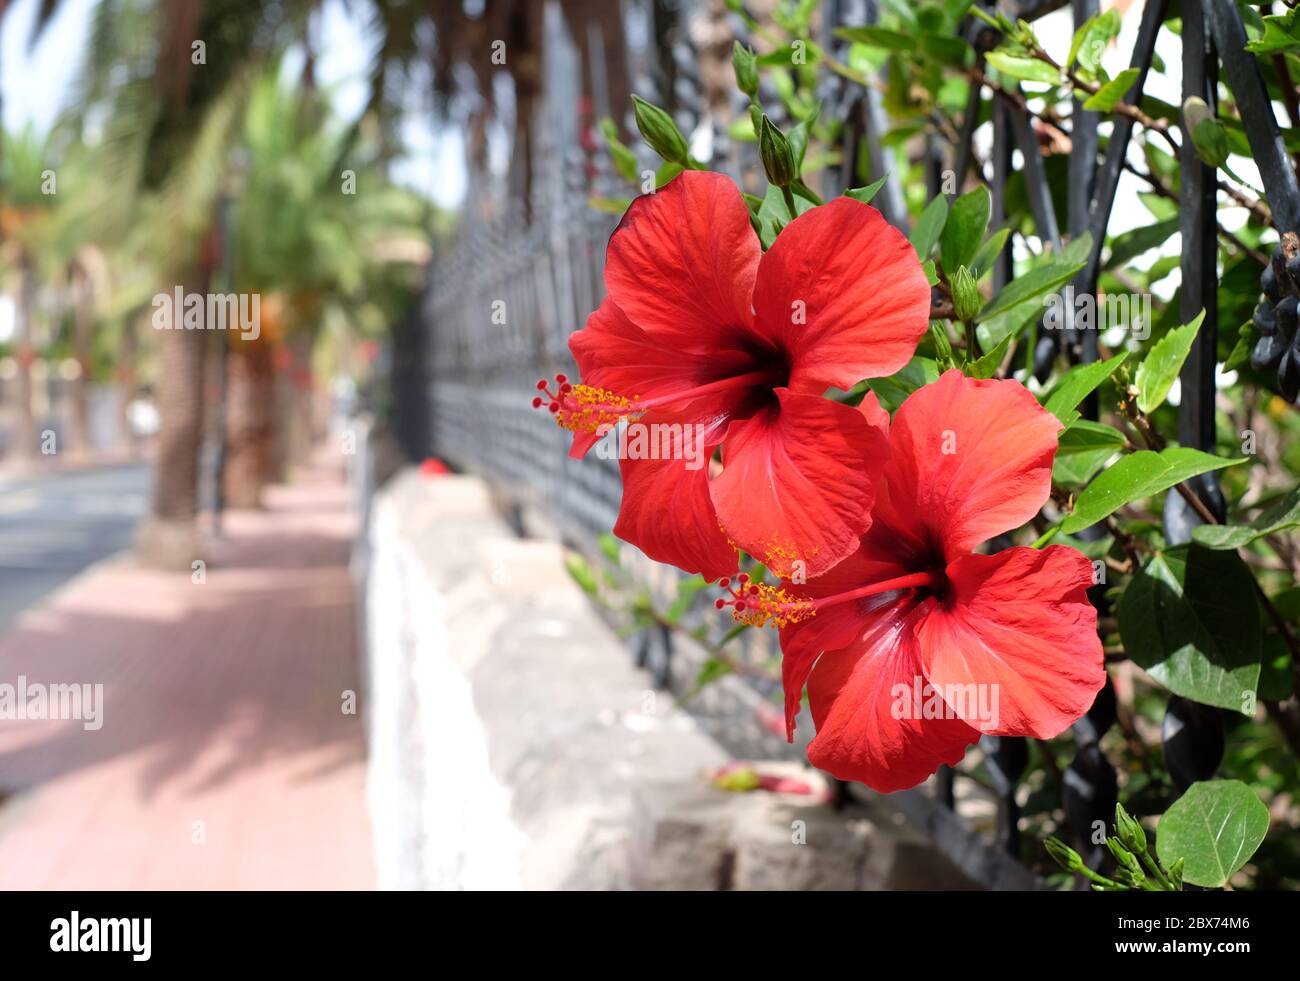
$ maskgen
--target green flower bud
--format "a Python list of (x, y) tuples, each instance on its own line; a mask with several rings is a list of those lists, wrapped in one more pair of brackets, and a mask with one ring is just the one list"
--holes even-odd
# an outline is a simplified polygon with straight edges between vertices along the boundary
[(1128, 814), (1121, 804), (1117, 803), (1115, 821), (1116, 832), (1119, 838), (1129, 850), (1139, 855), (1146, 852), (1146, 840), (1144, 830), (1139, 822)]
[(759, 79), (756, 57), (753, 51), (736, 41), (734, 44), (732, 61), (738, 89), (746, 95), (754, 97), (758, 91)]
[(983, 304), (983, 300), (976, 281), (966, 266), (960, 266), (950, 279), (955, 317), (962, 322), (969, 322), (977, 316)]
[(784, 189), (799, 177), (793, 151), (788, 140), (765, 114), (762, 119), (759, 141), (760, 156), (769, 180), (773, 184)]
[(1229, 152), (1226, 131), (1205, 101), (1197, 97), (1190, 97), (1183, 104), (1183, 120), (1185, 133), (1189, 134), (1197, 157), (1209, 166), (1220, 167), (1226, 162)]
[(633, 95), (634, 108), (637, 127), (646, 143), (650, 146), (666, 161), (678, 163), (684, 166), (688, 163), (689, 151), (687, 141), (666, 111)]
[(1060, 867), (1069, 872), (1080, 873), (1085, 867), (1082, 857), (1075, 851), (1058, 838), (1054, 837), (1049, 837), (1044, 844), (1049, 855)]
[(1108, 848), (1121, 868), (1126, 871), (1132, 880), (1143, 881), (1145, 877), (1138, 859), (1133, 855), (1119, 838), (1109, 837), (1106, 842)]

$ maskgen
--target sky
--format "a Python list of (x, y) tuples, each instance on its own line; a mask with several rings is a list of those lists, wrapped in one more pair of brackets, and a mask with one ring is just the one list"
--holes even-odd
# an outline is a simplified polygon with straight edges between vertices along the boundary
[[(3, 94), (3, 119), (5, 127), (12, 130), (33, 122), (39, 130), (48, 129), (64, 106), (83, 57), (89, 26), (97, 0), (62, 0), (59, 11), (34, 48), (28, 47), (38, 0), (15, 0), (0, 29), (0, 90)], [(452, 129), (436, 130), (414, 98), (403, 129), (407, 153), (394, 166), (393, 179), (427, 193), (438, 205), (452, 210), (461, 203), (466, 185), (461, 134)], [(366, 69), (377, 40), (368, 34), (364, 22), (348, 14), (340, 0), (327, 0), (317, 34), (319, 46), (317, 76), (323, 86), (335, 88), (336, 109), (349, 120), (362, 110), (367, 96)], [(301, 54), (290, 54), (285, 70), (301, 63)]]

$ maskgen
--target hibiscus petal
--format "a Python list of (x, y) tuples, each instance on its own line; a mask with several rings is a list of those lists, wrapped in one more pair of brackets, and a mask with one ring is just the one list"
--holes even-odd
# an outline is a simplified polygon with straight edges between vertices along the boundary
[(658, 343), (691, 353), (709, 353), (736, 346), (738, 339), (750, 335), (752, 291), (761, 251), (740, 191), (729, 177), (712, 172), (686, 171), (658, 191), (635, 199), (609, 241), (604, 278), (611, 298), (628, 318)]
[[(748, 359), (740, 352), (722, 351), (708, 359), (682, 357), (681, 352), (650, 338), (608, 298), (589, 317), (584, 328), (570, 335), (569, 346), (578, 364), (581, 383), (625, 397), (645, 400), (667, 396), (713, 382), (722, 377), (747, 371)], [(674, 409), (689, 410), (689, 422), (711, 423), (732, 412), (748, 394), (745, 390), (727, 390), (702, 396)], [(592, 434), (576, 432), (570, 456), (581, 457), (599, 437)]]
[[(892, 598), (861, 621), (861, 636), (852, 646), (823, 654), (808, 679), (808, 693), (818, 733), (807, 750), (810, 763), (840, 779), (859, 781), (884, 794), (916, 786), (942, 766), (959, 763), (967, 747), (977, 741), (980, 733), (959, 719), (947, 717), (937, 699), (928, 698), (912, 623), (921, 609), (912, 595), (889, 594)], [(927, 718), (926, 705), (938, 706), (937, 717)], [(921, 705), (917, 706), (914, 691), (922, 691)]]
[(1020, 383), (1010, 380), (974, 380), (953, 369), (910, 395), (894, 415), (890, 429), (890, 458), (884, 474), (889, 494), (881, 496), (874, 520), (888, 526), (918, 554), (938, 549), (948, 561), (973, 550), (977, 545), (1032, 518), (1049, 496), (1052, 464), (1061, 425)]
[(928, 328), (931, 290), (916, 253), (904, 235), (886, 221), (875, 208), (841, 196), (792, 220), (761, 259), (754, 296), (758, 330), (791, 358), (791, 389), (819, 395), (832, 385), (847, 390), (863, 378), (890, 375), (910, 361), (919, 340)]
[[(621, 458), (620, 465), (624, 486), (622, 503), (614, 534), (635, 545), (652, 559), (674, 565), (689, 573), (698, 573), (710, 581), (738, 572), (737, 551), (721, 530), (709, 491), (709, 460), (724, 430), (721, 423), (698, 430), (699, 444), (682, 443), (699, 452), (700, 466), (692, 459)], [(645, 426), (683, 424), (681, 417), (666, 412), (648, 414), (633, 425)], [(629, 438), (628, 450), (634, 446)]]
[(857, 551), (860, 535), (870, 526), (874, 483), (887, 451), (887, 441), (881, 430), (870, 425), (857, 409), (818, 396), (800, 395), (779, 387), (775, 391), (779, 404), (751, 418), (733, 422), (723, 447), (723, 473), (711, 482), (712, 497), (723, 526), (732, 540), (782, 578), (818, 576)]
[(888, 412), (881, 406), (875, 392), (868, 391), (859, 406), (859, 410), (868, 423), (879, 428), (884, 432), (888, 433), (891, 420)]
[(1079, 551), (1060, 545), (1040, 550), (1018, 547), (992, 555), (967, 555), (948, 565), (949, 588), (943, 605), (932, 608), (916, 626), (928, 679), (946, 692), (956, 685), (969, 702), (970, 685), (991, 686), (986, 694), (978, 691), (986, 706), (995, 707), (996, 720), (972, 717), (970, 710), (960, 714), (990, 734), (1054, 738), (1086, 712), (1105, 681), (1102, 648), (1096, 632), (1097, 615), (1085, 592), (1093, 584), (1092, 565)]
[[(816, 660), (825, 651), (847, 647), (865, 631), (864, 622), (875, 617), (874, 610), (896, 598), (895, 593), (836, 604), (820, 609), (811, 617), (787, 624), (780, 631), (787, 739), (792, 740), (804, 686)], [(895, 578), (906, 573), (906, 569), (870, 545), (868, 535), (855, 553), (822, 575), (804, 584), (785, 584), (786, 592), (801, 598), (816, 599), (849, 592), (862, 586)]]

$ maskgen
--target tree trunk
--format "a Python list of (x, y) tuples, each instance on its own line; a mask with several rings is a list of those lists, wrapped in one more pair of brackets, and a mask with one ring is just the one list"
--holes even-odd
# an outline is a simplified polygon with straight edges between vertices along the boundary
[(263, 488), (271, 481), (274, 467), (275, 395), (272, 345), (262, 340), (248, 341), (236, 338), (230, 340), (227, 365), (227, 454), (224, 483), (224, 496), (228, 506), (236, 508), (260, 508)]
[(137, 325), (129, 318), (123, 323), (123, 331), (116, 360), (115, 374), (117, 386), (117, 443), (120, 448), (130, 451), (134, 451), (136, 442), (131, 415), (131, 404), (136, 394)]
[(12, 456), (19, 461), (29, 462), (35, 458), (37, 451), (36, 423), (33, 407), (34, 390), (31, 370), (35, 355), (33, 347), (33, 319), (35, 307), (36, 280), (33, 265), (29, 257), (24, 256), (20, 261), (20, 280), (16, 328), (16, 354), (17, 372), (15, 382), (16, 419), (12, 445)]
[(158, 568), (187, 569), (200, 557), (196, 523), (202, 435), (204, 388), (204, 362), (209, 340), (205, 331), (183, 329), (178, 310), (175, 322), (158, 331), (159, 365), (157, 396), (160, 423), (151, 512), (141, 524), (137, 535), (136, 550), (141, 563)]
[(78, 266), (75, 271), (73, 280), (74, 298), (73, 353), (79, 369), (71, 384), (71, 421), (69, 441), (70, 452), (77, 456), (85, 456), (91, 448), (89, 398), (91, 362), (91, 335), (94, 318), (94, 296), (92, 279), (86, 270)]

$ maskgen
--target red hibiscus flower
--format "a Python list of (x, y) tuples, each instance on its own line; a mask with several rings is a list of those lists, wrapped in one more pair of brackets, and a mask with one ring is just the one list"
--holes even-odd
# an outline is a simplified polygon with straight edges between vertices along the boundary
[(981, 734), (1053, 738), (1088, 710), (1105, 677), (1095, 611), (1085, 594), (1093, 583), (1091, 563), (1072, 547), (1012, 548), (990, 555), (975, 554), (976, 545), (1029, 521), (1049, 495), (1052, 462), (1061, 425), (1016, 381), (975, 381), (951, 370), (907, 399), (891, 422), (871, 396), (861, 409), (865, 418), (889, 429), (890, 454), (878, 488), (873, 524), (854, 555), (812, 583), (780, 589), (743, 583), (724, 604), (739, 607), (737, 617), (756, 623), (775, 621), (781, 628), (787, 733), (791, 738), (805, 682), (817, 731), (808, 753), (810, 762), (842, 779), (860, 781), (883, 793), (915, 786), (943, 764), (956, 764)]
[[(699, 451), (694, 462), (671, 453), (620, 453), (625, 495), (615, 532), (653, 558), (714, 579), (735, 571), (739, 546), (781, 575), (818, 575), (853, 553), (871, 521), (872, 485), (886, 450), (884, 435), (855, 409), (822, 397), (829, 387), (849, 388), (864, 378), (891, 374), (907, 362), (928, 324), (930, 290), (913, 248), (875, 209), (848, 198), (838, 198), (793, 220), (764, 255), (750, 224), (748, 209), (733, 181), (719, 174), (691, 171), (632, 203), (608, 245), (605, 278), (609, 298), (569, 340), (585, 384), (574, 385), (560, 375), (558, 390), (535, 399), (575, 433), (572, 455), (582, 456), (612, 424), (628, 418), (659, 447), (665, 434), (688, 433)], [(711, 479), (709, 461), (720, 446), (723, 470)]]

